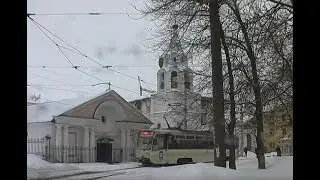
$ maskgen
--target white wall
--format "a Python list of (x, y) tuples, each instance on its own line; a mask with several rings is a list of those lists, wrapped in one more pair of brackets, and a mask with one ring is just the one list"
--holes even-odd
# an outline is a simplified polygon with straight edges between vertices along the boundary
[(28, 138), (43, 138), (47, 135), (50, 135), (52, 139), (53, 138), (55, 137), (54, 135), (55, 129), (54, 124), (51, 122), (42, 122), (40, 123), (29, 123), (27, 124)]
[[(179, 112), (183, 113), (183, 110), (185, 102), (185, 95), (179, 92), (175, 91), (171, 91), (166, 93), (153, 95), (151, 97), (150, 116), (150, 120), (154, 123), (151, 128), (156, 128), (158, 123), (160, 123), (162, 128), (167, 128), (167, 126), (163, 116), (165, 114), (169, 111), (171, 115), (167, 116), (167, 121), (171, 127), (176, 127), (178, 122), (181, 122), (183, 118), (183, 114), (178, 115), (177, 113), (172, 111), (173, 108), (170, 107), (169, 104), (180, 103), (180, 106), (175, 108)], [(188, 113), (187, 116), (187, 121), (188, 129), (198, 129), (201, 125), (201, 95), (197, 94), (189, 94), (186, 96)]]
[(83, 146), (84, 141), (84, 137), (83, 128), (81, 127), (72, 127), (72, 126), (68, 128), (68, 132), (71, 133), (75, 133), (77, 137), (76, 144), (76, 146)]

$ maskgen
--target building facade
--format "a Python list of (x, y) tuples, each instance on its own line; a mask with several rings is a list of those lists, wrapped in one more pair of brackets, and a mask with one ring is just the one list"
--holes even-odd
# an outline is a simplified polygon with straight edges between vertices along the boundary
[(172, 31), (172, 36), (168, 48), (159, 58), (159, 66), (160, 68), (157, 73), (157, 93), (151, 95), (151, 97), (132, 101), (130, 103), (134, 106), (146, 117), (153, 122), (153, 126), (150, 128), (157, 128), (180, 127), (181, 129), (194, 130), (200, 130), (198, 129), (209, 130), (209, 125), (210, 113), (208, 113), (208, 107), (212, 99), (207, 97), (202, 97), (199, 93), (194, 92), (193, 81), (194, 76), (191, 69), (189, 67), (187, 57), (184, 53), (180, 42), (178, 36), (177, 26), (173, 26)]
[[(49, 148), (50, 152), (46, 152), (49, 160), (55, 162), (120, 162), (133, 161), (137, 142), (137, 135), (139, 130), (151, 128), (152, 122), (144, 116), (114, 91), (112, 90), (84, 102), (77, 106), (64, 110), (60, 108), (60, 113), (50, 111), (50, 107), (54, 104), (41, 104), (28, 106), (28, 139), (34, 139), (36, 138), (41, 139), (45, 138), (50, 140), (50, 145), (46, 144), (45, 148)], [(47, 114), (54, 117), (49, 119), (40, 114)], [(55, 110), (62, 107), (62, 104), (58, 104), (57, 107), (53, 107)]]

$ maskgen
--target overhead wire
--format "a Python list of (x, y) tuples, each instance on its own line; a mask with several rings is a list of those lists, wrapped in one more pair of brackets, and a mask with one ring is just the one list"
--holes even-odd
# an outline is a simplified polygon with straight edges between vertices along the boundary
[(26, 15), (33, 16), (79, 16), (77, 15), (84, 16), (90, 16), (107, 15), (125, 15), (130, 14), (134, 15), (134, 14), (138, 15), (142, 15), (140, 13), (128, 12), (81, 12), (79, 13), (29, 13)]
[[(142, 15), (141, 13), (129, 12), (81, 12), (77, 13), (27, 13), (27, 16), (93, 16), (110, 15)], [(209, 16), (209, 14), (191, 14), (185, 13), (187, 14), (177, 13), (166, 13), (162, 15), (166, 15), (183, 16)]]
[[(60, 47), (59, 49), (64, 56), (69, 62), (73, 67), (73, 69), (75, 69), (80, 72), (89, 76), (102, 82), (106, 83), (105, 81), (90, 74), (82, 70), (81, 71), (78, 67), (80, 66), (74, 66), (70, 59), (68, 57), (62, 50)], [(58, 47), (59, 47), (59, 44), (58, 44), (47, 34), (38, 26), (36, 25), (38, 24), (40, 23), (38, 23), (36, 24), (35, 24), (41, 31), (43, 33)], [(120, 89), (121, 89), (131, 92), (133, 92), (135, 91), (131, 90), (117, 86), (113, 85), (111, 85)], [(57, 37), (65, 43), (71, 47), (73, 47), (67, 43), (57, 36), (55, 35)], [(28, 17), (32, 22), (36, 23), (33, 19), (29, 17)], [(89, 57), (85, 55), (84, 54), (77, 50), (78, 52), (82, 54), (86, 57)], [(101, 64), (100, 65), (104, 67), (106, 67)], [(50, 30), (45, 29), (48, 31)], [(135, 92), (138, 94), (140, 93)], [(50, 33), (53, 34), (55, 33)], [(41, 27), (43, 27), (42, 25)], [(76, 49), (75, 47), (74, 49)]]
[[(39, 26), (41, 27), (51, 34), (55, 37), (57, 38), (73, 49), (79, 53), (76, 54), (81, 55), (90, 60), (99, 65), (103, 68), (105, 68), (109, 70), (117, 73), (122, 75), (133, 79), (138, 79), (136, 78), (125, 74), (115, 70), (110, 69), (108, 68), (112, 66), (106, 66), (98, 62), (94, 59), (85, 54), (70, 44), (65, 41), (60, 37), (46, 28), (42, 25), (33, 19), (29, 16), (28, 17), (32, 22), (36, 24), (39, 29), (44, 33), (45, 33), (48, 38), (57, 46), (58, 46), (59, 50), (62, 51), (58, 44), (42, 30)], [(157, 86), (153, 84), (145, 81), (143, 82), (145, 82), (155, 86)], [(70, 63), (74, 66), (69, 59), (70, 58), (67, 58)], [(72, 52), (76, 53), (77, 52), (71, 51)], [(67, 57), (64, 52), (65, 57)], [(70, 49), (66, 48), (67, 49), (70, 51)]]
[[(50, 87), (42, 87), (40, 88), (51, 89), (65, 91), (75, 92), (79, 93), (92, 94), (96, 94), (94, 93), (82, 91), (79, 91), (66, 89), (62, 89)], [(29, 85), (27, 86), (33, 87), (35, 86)]]

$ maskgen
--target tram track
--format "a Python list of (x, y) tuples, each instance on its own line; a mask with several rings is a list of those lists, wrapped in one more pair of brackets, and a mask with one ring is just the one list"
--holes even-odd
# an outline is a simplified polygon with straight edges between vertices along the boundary
[[(81, 176), (92, 175), (98, 174), (97, 175), (105, 173), (110, 173), (121, 171), (135, 169), (143, 168), (143, 166), (137, 166), (139, 167), (124, 168), (120, 169), (116, 169), (104, 171), (85, 171), (72, 174), (56, 176), (55, 177), (43, 178), (42, 179), (46, 180), (50, 180), (67, 179), (79, 179), (75, 177), (77, 177), (81, 178)], [(92, 179), (99, 179), (99, 177), (95, 177)], [(91, 179), (93, 178), (88, 178)], [(111, 175), (113, 174), (109, 174)], [(115, 173), (114, 175), (116, 175)], [(108, 174), (107, 176), (109, 176)], [(103, 177), (102, 175), (101, 177)]]

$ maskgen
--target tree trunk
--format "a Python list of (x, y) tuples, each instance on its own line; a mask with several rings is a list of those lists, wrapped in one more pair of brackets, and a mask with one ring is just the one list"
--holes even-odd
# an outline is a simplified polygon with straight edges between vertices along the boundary
[[(229, 50), (226, 43), (223, 29), (221, 24), (220, 22), (220, 26), (221, 38), (222, 44), (225, 52), (227, 65), (228, 71), (229, 80), (229, 84), (230, 92), (229, 90), (230, 106), (230, 123), (226, 126), (228, 126), (228, 133), (230, 137), (234, 137), (234, 130), (236, 122), (235, 107), (235, 102), (234, 95), (235, 97), (234, 90), (234, 80), (231, 62), (230, 57)], [(234, 147), (229, 149), (230, 153), (229, 160), (229, 168), (232, 169), (236, 169), (235, 159), (235, 149)]]
[(247, 46), (247, 50), (246, 52), (250, 60), (253, 83), (253, 87), (255, 99), (255, 106), (256, 108), (255, 113), (257, 128), (257, 137), (256, 135), (257, 148), (258, 168), (261, 169), (266, 169), (265, 165), (264, 146), (264, 142), (263, 121), (263, 110), (261, 98), (261, 93), (258, 76), (256, 62), (256, 58), (253, 51), (250, 40), (249, 39), (247, 29), (242, 20), (240, 14), (239, 8), (235, 1), (234, 1), (232, 10), (233, 10), (238, 21), (240, 25), (241, 31), (243, 34), (246, 46)]
[(221, 38), (220, 31), (219, 9), (217, 0), (211, 0), (209, 5), (210, 9), (210, 20), (211, 40), (211, 44), (212, 66), (212, 75), (213, 97), (213, 117), (215, 133), (215, 137), (216, 143), (218, 150), (216, 161), (214, 163), (215, 166), (226, 167), (226, 161), (225, 138), (225, 129), (224, 106), (223, 82), (222, 68), (221, 47), (220, 36)]
[(235, 164), (236, 157), (235, 148), (233, 147), (229, 149), (230, 153), (229, 160), (229, 168), (232, 169), (236, 169), (236, 162)]

